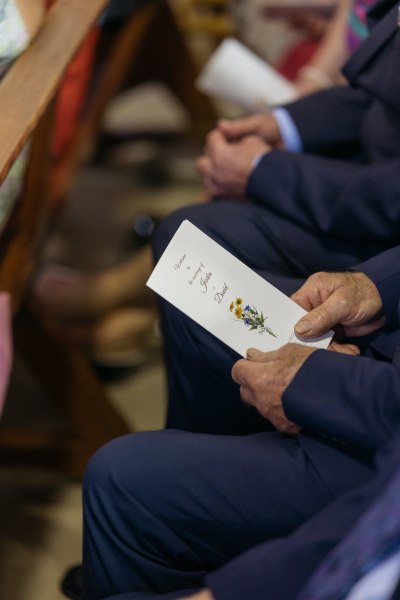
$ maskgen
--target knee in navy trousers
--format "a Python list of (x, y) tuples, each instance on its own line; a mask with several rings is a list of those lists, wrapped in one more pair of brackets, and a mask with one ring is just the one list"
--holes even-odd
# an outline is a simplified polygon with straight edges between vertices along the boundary
[[(220, 436), (171, 430), (132, 434), (112, 441), (97, 452), (89, 463), (84, 483), (84, 549), (83, 600), (98, 600), (129, 592), (134, 599), (145, 593), (162, 594), (201, 587), (207, 574), (257, 544), (287, 534), (334, 498), (335, 492), (328, 489), (308, 459), (297, 439), (284, 437), (273, 431), (244, 436)], [(355, 482), (359, 476), (355, 468)]]

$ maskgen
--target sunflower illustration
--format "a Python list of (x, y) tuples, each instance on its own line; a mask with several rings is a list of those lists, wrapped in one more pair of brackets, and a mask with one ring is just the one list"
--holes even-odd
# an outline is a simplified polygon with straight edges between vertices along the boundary
[(243, 310), (239, 305), (235, 310), (235, 316), (239, 319), (241, 319), (243, 311)]

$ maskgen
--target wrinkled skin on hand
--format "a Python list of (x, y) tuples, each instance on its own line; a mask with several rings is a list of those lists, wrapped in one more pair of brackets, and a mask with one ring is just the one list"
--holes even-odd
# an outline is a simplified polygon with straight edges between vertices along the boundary
[(226, 140), (231, 142), (238, 141), (249, 135), (254, 135), (259, 137), (270, 146), (280, 148), (283, 146), (283, 142), (278, 124), (274, 116), (270, 113), (260, 113), (233, 120), (221, 119), (217, 124), (217, 128), (224, 136)]
[(209, 195), (216, 197), (225, 197), (235, 199), (242, 199), (246, 197), (246, 191), (248, 180), (253, 168), (253, 161), (258, 155), (269, 151), (270, 147), (257, 136), (247, 136), (239, 141), (229, 142), (219, 130), (215, 129), (207, 135), (203, 154), (196, 160), (196, 168)]
[(280, 130), (277, 122), (273, 115), (261, 113), (230, 121), (225, 119), (218, 121), (216, 128), (210, 132), (206, 138), (204, 152), (196, 161), (196, 167), (208, 194), (214, 197), (225, 197), (233, 199), (245, 199), (248, 179), (253, 168), (254, 160), (258, 155), (269, 151), (273, 148), (283, 146)]
[(292, 299), (309, 312), (295, 325), (295, 332), (300, 336), (306, 338), (317, 337), (330, 329), (335, 328), (339, 336), (354, 337), (365, 335), (378, 329), (384, 325), (385, 321), (381, 297), (374, 283), (362, 272), (329, 273), (321, 272), (310, 276), (300, 289), (292, 295)]
[[(309, 313), (297, 322), (295, 332), (305, 337), (318, 337), (339, 324), (346, 335), (363, 335), (375, 330), (384, 323), (381, 298), (375, 285), (364, 273), (318, 273), (308, 278), (304, 285), (291, 297)], [(272, 423), (278, 431), (288, 434), (296, 434), (300, 428), (288, 419), (284, 412), (282, 401), (283, 394), (304, 363), (317, 348), (295, 344), (287, 344), (276, 351), (264, 352), (254, 349), (248, 349), (247, 360), (243, 359), (236, 362), (232, 370), (232, 378), (240, 387), (241, 396), (244, 402), (255, 407), (261, 415)], [(329, 350), (357, 356), (360, 350), (353, 344), (340, 344), (334, 341), (330, 345)]]
[(232, 369), (232, 377), (235, 382), (240, 385), (240, 391), (241, 397), (245, 403), (255, 407), (261, 415), (273, 424), (278, 431), (288, 434), (295, 434), (299, 432), (299, 427), (286, 418), (282, 404), (282, 395), (308, 357), (314, 352), (317, 348), (295, 344), (287, 344), (278, 350), (270, 352), (264, 352), (252, 348), (247, 351), (247, 359), (242, 359), (236, 362)]
[[(318, 348), (297, 344), (286, 344), (278, 350), (270, 352), (265, 352), (252, 348), (247, 351), (247, 359), (241, 359), (235, 363), (232, 369), (232, 378), (240, 387), (241, 398), (245, 403), (255, 407), (260, 414), (274, 425), (277, 430), (286, 434), (296, 434), (301, 429), (286, 417), (282, 403), (283, 394), (306, 360)], [(357, 356), (360, 350), (352, 344), (340, 344), (333, 342), (329, 345), (329, 350)]]

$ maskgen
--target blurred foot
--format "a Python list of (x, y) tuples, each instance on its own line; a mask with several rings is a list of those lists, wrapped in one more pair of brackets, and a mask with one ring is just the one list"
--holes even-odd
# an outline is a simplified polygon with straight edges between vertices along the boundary
[(145, 306), (155, 305), (153, 293), (145, 286), (153, 266), (153, 260), (150, 245), (146, 245), (124, 261), (112, 267), (93, 273), (87, 273), (59, 265), (43, 265), (39, 270), (34, 278), (32, 285), (33, 294), (47, 310), (61, 320), (67, 321), (99, 318), (113, 310), (121, 307), (134, 305)]
[(68, 267), (56, 265), (46, 265), (40, 269), (33, 282), (33, 294), (47, 310), (60, 319), (65, 320), (92, 318), (99, 316), (107, 308), (102, 292), (99, 288), (97, 275), (86, 274)]
[(69, 569), (65, 574), (62, 580), (60, 585), (62, 593), (67, 597), (73, 600), (79, 600), (81, 596), (82, 584), (82, 565), (79, 564)]
[(149, 344), (155, 336), (154, 329), (157, 316), (156, 312), (151, 309), (133, 308), (122, 308), (111, 312), (99, 319), (91, 322), (64, 324), (61, 328), (64, 338), (84, 351), (96, 365), (122, 367), (137, 366), (145, 360)]

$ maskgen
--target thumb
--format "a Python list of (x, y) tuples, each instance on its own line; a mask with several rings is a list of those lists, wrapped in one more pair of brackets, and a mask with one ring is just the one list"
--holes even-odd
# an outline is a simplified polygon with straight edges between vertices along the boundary
[(232, 141), (236, 139), (239, 139), (245, 135), (253, 132), (253, 129), (246, 120), (238, 119), (232, 121), (225, 119), (219, 120), (217, 125), (218, 129), (228, 140)]
[(265, 353), (258, 349), (254, 348), (248, 348), (246, 352), (246, 358), (251, 361), (258, 362), (262, 362), (266, 353)]
[(319, 336), (325, 333), (339, 323), (342, 316), (340, 313), (340, 306), (335, 299), (335, 293), (323, 303), (314, 309), (310, 311), (295, 324), (295, 333), (302, 337), (310, 338)]

